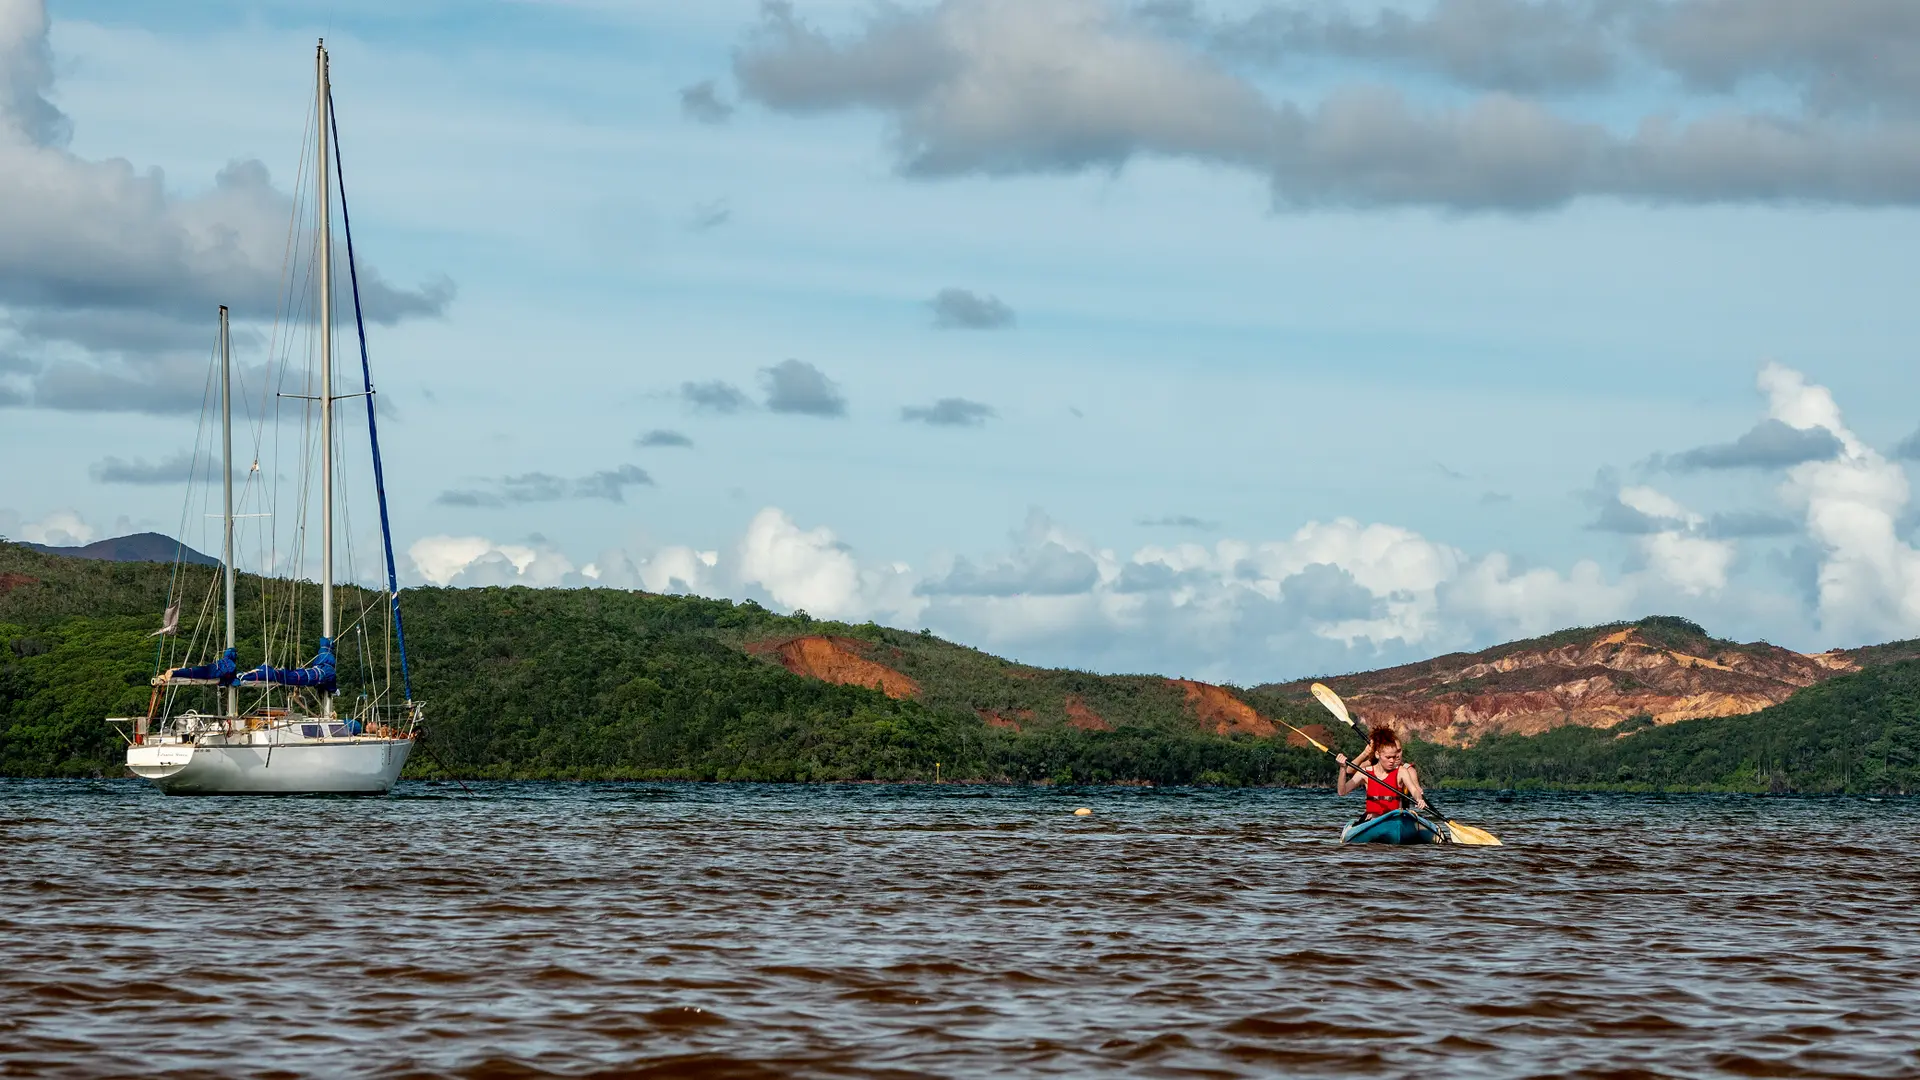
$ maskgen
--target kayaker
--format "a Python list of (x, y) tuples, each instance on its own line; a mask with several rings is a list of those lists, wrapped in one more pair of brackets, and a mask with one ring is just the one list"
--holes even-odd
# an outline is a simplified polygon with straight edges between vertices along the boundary
[[(1343, 796), (1364, 785), (1366, 790), (1365, 817), (1371, 818), (1403, 808), (1406, 797), (1410, 796), (1418, 810), (1428, 810), (1416, 767), (1404, 761), (1404, 750), (1394, 732), (1389, 727), (1379, 726), (1372, 729), (1368, 747), (1351, 763), (1344, 753), (1335, 756), (1341, 767), (1336, 793)], [(1374, 776), (1385, 779), (1385, 785), (1376, 780)], [(1360, 772), (1364, 767), (1373, 776)]]

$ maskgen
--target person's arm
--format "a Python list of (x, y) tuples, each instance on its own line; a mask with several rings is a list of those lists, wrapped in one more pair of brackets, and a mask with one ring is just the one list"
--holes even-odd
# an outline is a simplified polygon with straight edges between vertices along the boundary
[(1343, 796), (1353, 791), (1362, 781), (1352, 762), (1351, 763), (1343, 753), (1335, 755), (1340, 767), (1336, 787), (1337, 795)]
[(1428, 809), (1424, 794), (1419, 781), (1417, 770), (1411, 763), (1401, 765), (1398, 777), (1406, 793), (1412, 796), (1418, 808), (1423, 811)]

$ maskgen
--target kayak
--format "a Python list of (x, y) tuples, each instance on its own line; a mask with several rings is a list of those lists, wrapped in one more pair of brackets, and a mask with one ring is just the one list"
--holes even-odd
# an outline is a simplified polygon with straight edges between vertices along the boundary
[(1411, 811), (1400, 808), (1374, 817), (1360, 819), (1348, 825), (1342, 832), (1342, 844), (1364, 843), (1415, 844), (1440, 843), (1443, 839), (1435, 825)]

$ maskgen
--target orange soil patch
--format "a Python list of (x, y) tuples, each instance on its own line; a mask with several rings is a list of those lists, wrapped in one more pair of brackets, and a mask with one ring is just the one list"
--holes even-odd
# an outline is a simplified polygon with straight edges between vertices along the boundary
[(862, 656), (859, 651), (865, 644), (853, 639), (822, 636), (812, 636), (757, 644), (748, 648), (751, 653), (773, 653), (784, 667), (795, 674), (841, 685), (857, 685), (879, 690), (891, 698), (901, 699), (916, 696), (920, 691), (918, 684), (908, 676)]
[(1111, 731), (1114, 727), (1093, 711), (1079, 695), (1069, 695), (1063, 704), (1071, 726), (1077, 729), (1089, 731)]
[[(1303, 725), (1300, 729), (1324, 746), (1338, 748), (1333, 741), (1335, 737), (1330, 729), (1319, 723)], [(1289, 746), (1304, 747), (1311, 745), (1301, 734), (1289, 731), (1285, 740)]]
[[(1185, 692), (1187, 702), (1202, 723), (1211, 725), (1215, 733), (1221, 735), (1244, 733), (1269, 738), (1278, 732), (1278, 726), (1260, 715), (1253, 708), (1220, 687), (1185, 679), (1169, 680)], [(1290, 740), (1298, 740), (1299, 736), (1291, 736)], [(1296, 745), (1307, 745), (1302, 740)]]
[(1010, 715), (982, 708), (975, 710), (989, 726), (1013, 731), (1017, 733), (1023, 731), (1023, 722), (1030, 722), (1034, 715), (1032, 709), (1021, 709), (1009, 710)]
[(0, 573), (0, 594), (4, 594), (19, 586), (38, 583), (39, 579), (28, 575), (15, 573)]

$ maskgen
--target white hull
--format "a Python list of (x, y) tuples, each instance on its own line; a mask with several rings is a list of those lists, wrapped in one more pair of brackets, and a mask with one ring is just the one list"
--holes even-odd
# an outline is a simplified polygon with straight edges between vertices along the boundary
[(239, 745), (162, 744), (129, 746), (126, 765), (136, 774), (152, 781), (165, 793), (175, 795), (201, 794), (262, 795), (320, 794), (379, 795), (391, 791), (413, 747), (410, 739), (357, 738), (348, 740)]

